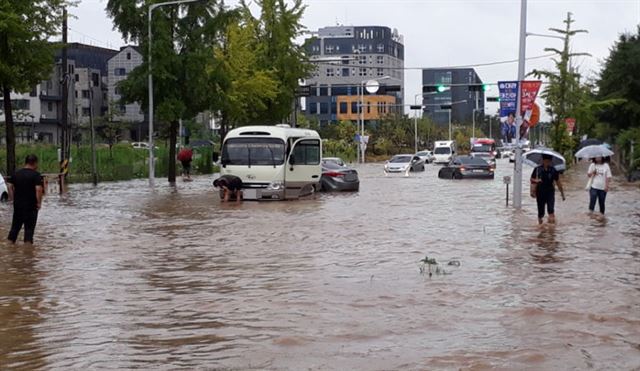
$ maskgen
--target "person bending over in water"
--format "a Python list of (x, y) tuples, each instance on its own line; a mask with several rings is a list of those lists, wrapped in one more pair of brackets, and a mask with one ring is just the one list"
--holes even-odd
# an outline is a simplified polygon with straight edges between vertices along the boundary
[(236, 202), (240, 202), (242, 199), (242, 181), (239, 177), (231, 175), (224, 175), (214, 181), (213, 184), (214, 187), (223, 189), (224, 194), (221, 202), (228, 202), (232, 195), (236, 197)]

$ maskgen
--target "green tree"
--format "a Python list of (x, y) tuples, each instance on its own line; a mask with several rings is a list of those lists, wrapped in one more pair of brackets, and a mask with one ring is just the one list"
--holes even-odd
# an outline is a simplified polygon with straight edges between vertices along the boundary
[[(312, 68), (306, 55), (304, 47), (296, 43), (296, 39), (303, 34), (304, 28), (301, 21), (305, 8), (301, 0), (292, 0), (292, 6), (287, 5), (287, 0), (255, 0), (261, 9), (260, 16), (252, 23), (261, 46), (257, 49), (258, 53), (258, 63), (263, 70), (273, 69), (277, 83), (277, 95), (273, 98), (268, 100), (267, 106), (260, 118), (262, 122), (275, 124), (281, 122), (288, 117), (294, 108), (294, 103), (297, 89), (299, 85), (299, 80), (308, 76)], [(241, 1), (246, 13), (249, 11), (247, 3)]]
[[(169, 123), (169, 162), (168, 179), (172, 184), (176, 178), (176, 148), (179, 119), (189, 120), (210, 107), (217, 93), (215, 89), (219, 84), (214, 80), (219, 77), (208, 74), (208, 68), (214, 57), (211, 52), (213, 46), (218, 43), (229, 19), (227, 10), (222, 1), (209, 0), (207, 1), (161, 7), (154, 11), (152, 25), (153, 38), (152, 53), (152, 71), (154, 79), (154, 106), (159, 120)], [(108, 0), (106, 10), (113, 19), (116, 27), (126, 38), (141, 45), (144, 57), (144, 63), (133, 70), (120, 86), (123, 92), (123, 102), (139, 102), (148, 110), (147, 92), (148, 60), (147, 14), (149, 4), (162, 1)]]
[(219, 81), (218, 90), (222, 93), (215, 97), (215, 101), (212, 105), (219, 107), (221, 119), (221, 138), (225, 137), (230, 126), (240, 126), (259, 122), (260, 119), (268, 114), (270, 102), (278, 97), (278, 82), (275, 68), (259, 66), (258, 59), (264, 45), (258, 41), (257, 28), (257, 21), (246, 8), (239, 13), (238, 22), (230, 22), (226, 29), (220, 46), (214, 50), (215, 59), (209, 70), (211, 76)]
[(618, 99), (622, 101), (619, 107), (612, 107), (604, 111), (601, 118), (612, 125), (614, 130), (618, 131), (640, 126), (640, 25), (634, 34), (622, 34), (612, 48), (609, 57), (606, 59), (597, 84), (599, 88), (598, 96), (602, 99)]
[(575, 30), (571, 29), (572, 23), (575, 23), (571, 13), (567, 13), (567, 17), (564, 21), (565, 25), (565, 29), (553, 28), (548, 29), (562, 36), (564, 41), (562, 50), (554, 48), (545, 48), (545, 51), (553, 52), (556, 56), (555, 61), (556, 71), (533, 70), (532, 74), (538, 78), (546, 78), (548, 83), (540, 95), (546, 100), (548, 111), (553, 117), (554, 133), (552, 141), (554, 149), (562, 153), (567, 150), (567, 132), (561, 128), (567, 118), (573, 113), (573, 109), (579, 105), (581, 93), (580, 86), (580, 75), (575, 67), (571, 66), (572, 58), (578, 56), (591, 56), (587, 53), (581, 53), (571, 52), (571, 38), (580, 33), (586, 33), (586, 30)]
[(26, 92), (41, 81), (49, 78), (54, 62), (55, 45), (49, 40), (59, 34), (61, 26), (64, 7), (70, 4), (64, 0), (1, 0), (0, 5), (0, 83), (4, 104), (4, 111), (6, 126), (7, 173), (13, 173), (16, 165), (15, 152), (15, 133), (10, 95), (12, 91), (17, 92)]

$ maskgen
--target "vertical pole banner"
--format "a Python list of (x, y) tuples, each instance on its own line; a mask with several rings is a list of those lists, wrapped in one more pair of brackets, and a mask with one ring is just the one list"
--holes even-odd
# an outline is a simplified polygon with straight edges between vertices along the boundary
[(504, 81), (502, 82), (498, 82), (500, 105), (500, 133), (503, 145), (514, 143), (516, 138), (516, 123), (515, 119), (516, 115), (516, 110), (519, 85), (518, 81)]
[(521, 100), (520, 104), (522, 112), (523, 121), (520, 129), (519, 138), (520, 141), (527, 141), (529, 136), (529, 128), (535, 125), (532, 121), (532, 117), (534, 110), (535, 101), (542, 83), (541, 81), (521, 81)]

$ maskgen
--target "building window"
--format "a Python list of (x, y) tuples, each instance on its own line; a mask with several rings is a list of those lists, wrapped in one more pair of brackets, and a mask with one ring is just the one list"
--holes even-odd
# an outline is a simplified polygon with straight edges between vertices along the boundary
[(98, 73), (92, 73), (92, 83), (94, 87), (95, 87), (99, 86), (100, 81), (100, 77)]
[(348, 109), (348, 105), (347, 102), (340, 102), (339, 107), (339, 113), (342, 114), (346, 114)]
[(78, 98), (78, 91), (76, 91), (78, 90), (74, 91), (75, 95), (75, 98)]
[(117, 86), (116, 86), (114, 90), (114, 94), (119, 95), (121, 95), (121, 88)]
[(366, 52), (367, 48), (367, 46), (363, 44), (359, 44), (357, 48), (357, 50), (361, 52), (361, 53)]
[(328, 114), (329, 112), (329, 107), (328, 103), (324, 102), (321, 102), (320, 105), (320, 114)]
[(48, 102), (48, 111), (51, 112), (53, 111), (53, 104), (52, 102)]
[(349, 68), (343, 68), (342, 71), (342, 76), (344, 77), (348, 77), (350, 76), (350, 72)]
[(126, 53), (126, 58), (127, 60), (131, 60), (131, 53), (129, 52)]
[(82, 90), (82, 98), (86, 98), (84, 99), (90, 98), (90, 91), (88, 90)]
[(334, 46), (332, 45), (329, 45), (325, 46), (325, 53), (330, 54), (332, 54), (334, 50)]
[(82, 115), (85, 116), (90, 116), (91, 112), (90, 108), (82, 108)]
[(384, 64), (384, 56), (377, 56), (377, 63), (380, 64)]
[(114, 71), (114, 75), (119, 76), (125, 76), (126, 74), (126, 69), (124, 68), (116, 68)]
[(358, 113), (358, 102), (351, 102), (351, 113), (354, 114)]
[(379, 53), (383, 53), (385, 49), (384, 46), (384, 44), (378, 44), (377, 46), (377, 50)]
[[(49, 90), (53, 88), (53, 85), (51, 80), (47, 80), (46, 83), (46, 89)], [(46, 91), (44, 95), (48, 95), (46, 93)]]
[(384, 69), (382, 68), (377, 68), (377, 76), (384, 76)]
[(30, 101), (26, 99), (17, 99), (11, 101), (12, 105), (12, 108), (16, 110), (29, 110), (30, 108)]
[(359, 68), (359, 76), (367, 76), (367, 69), (365, 68)]
[(314, 102), (313, 102), (309, 104), (309, 113), (312, 114), (317, 114), (317, 104)]
[(335, 72), (333, 68), (327, 68), (326, 72), (326, 76), (328, 77), (332, 77), (335, 76)]
[(30, 92), (30, 96), (32, 97), (36, 97), (37, 95), (37, 86), (34, 86)]
[(119, 107), (119, 111), (121, 114), (125, 114), (126, 112), (126, 106), (124, 105), (120, 105)]
[(367, 57), (365, 56), (359, 56), (358, 59), (359, 64), (366, 64), (367, 62)]
[(78, 82), (79, 82), (79, 74), (75, 74), (75, 81)]

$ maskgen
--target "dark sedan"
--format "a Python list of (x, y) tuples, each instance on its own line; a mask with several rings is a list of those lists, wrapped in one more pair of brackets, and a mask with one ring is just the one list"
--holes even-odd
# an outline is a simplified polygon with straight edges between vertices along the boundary
[(332, 160), (322, 160), (322, 174), (320, 184), (320, 189), (325, 192), (332, 191), (359, 191), (359, 179), (357, 171), (346, 166), (341, 165)]
[(490, 166), (488, 162), (479, 157), (467, 156), (457, 156), (446, 166), (439, 170), (438, 177), (442, 179), (457, 179), (472, 178), (493, 179), (495, 175), (494, 172), (494, 168)]

